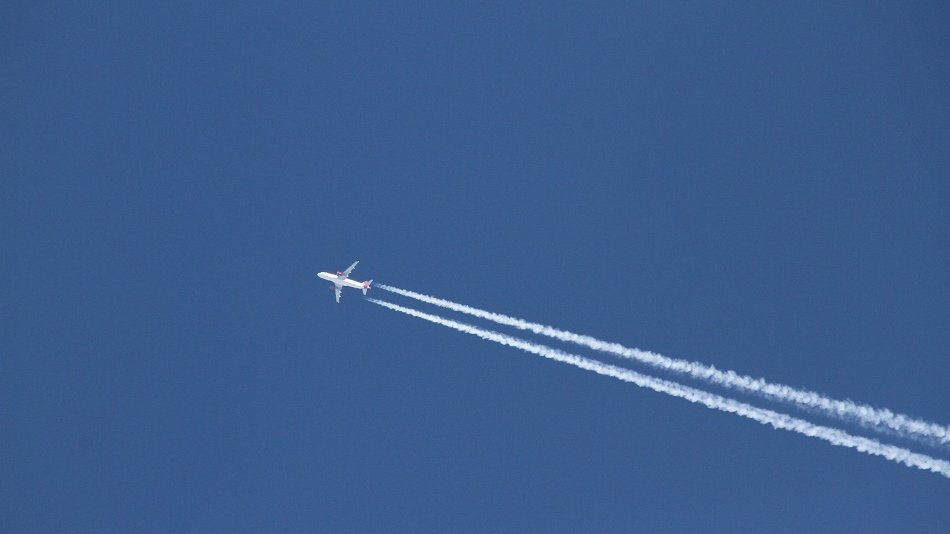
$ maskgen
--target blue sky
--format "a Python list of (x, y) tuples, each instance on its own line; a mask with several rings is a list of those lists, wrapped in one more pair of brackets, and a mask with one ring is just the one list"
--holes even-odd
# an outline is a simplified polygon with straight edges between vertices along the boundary
[(50, 7), (18, 2), (2, 7), (3, 137), (0, 232), (4, 243), (0, 527), (9, 532), (614, 531), (937, 531), (950, 521), (950, 485), (945, 478), (767, 427), (486, 342), (370, 305), (352, 290), (338, 306), (317, 273), (361, 260), (356, 275), (599, 337), (888, 408), (942, 423), (949, 422), (948, 368), (950, 141), (948, 7), (935, 3), (850, 6), (815, 3), (685, 3), (337, 5), (114, 2)]

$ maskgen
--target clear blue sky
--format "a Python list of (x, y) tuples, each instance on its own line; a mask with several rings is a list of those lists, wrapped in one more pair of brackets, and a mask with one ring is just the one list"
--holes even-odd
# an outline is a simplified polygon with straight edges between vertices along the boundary
[(315, 7), (306, 3), (103, 3), (50, 6), (10, 1), (0, 8), (3, 284), (0, 377), (0, 530), (7, 532), (685, 531), (936, 532), (950, 521), (950, 482), (944, 478), (743, 420), (466, 336), (367, 304), (352, 290), (339, 306), (315, 273), (362, 261), (355, 275), (582, 332), (948, 423), (950, 408), (950, 215), (950, 10), (945, 3), (879, 3), (849, 7), (827, 2), (705, 4), (701, 2), (564, 4), (452, 3)]

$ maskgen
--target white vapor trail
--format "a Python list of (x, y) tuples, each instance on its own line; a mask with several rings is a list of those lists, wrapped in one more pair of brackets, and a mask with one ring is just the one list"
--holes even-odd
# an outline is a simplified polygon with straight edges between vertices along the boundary
[(667, 371), (684, 374), (697, 379), (723, 387), (758, 395), (767, 399), (788, 403), (838, 419), (857, 423), (871, 429), (930, 444), (950, 445), (950, 426), (944, 426), (884, 409), (858, 403), (848, 400), (837, 400), (816, 392), (768, 382), (764, 379), (739, 374), (730, 370), (724, 371), (703, 363), (673, 358), (574, 333), (426, 295), (378, 283), (378, 288), (423, 302), (541, 335), (630, 359)]
[(821, 439), (834, 445), (851, 448), (909, 466), (937, 473), (950, 479), (950, 462), (938, 459), (897, 446), (887, 445), (872, 439), (852, 435), (838, 429), (818, 425), (780, 413), (756, 407), (731, 399), (666, 380), (653, 377), (525, 340), (440, 317), (372, 298), (366, 300), (389, 309), (422, 319), (491, 341), (607, 376), (609, 376), (714, 409), (739, 415), (778, 429), (782, 429)]

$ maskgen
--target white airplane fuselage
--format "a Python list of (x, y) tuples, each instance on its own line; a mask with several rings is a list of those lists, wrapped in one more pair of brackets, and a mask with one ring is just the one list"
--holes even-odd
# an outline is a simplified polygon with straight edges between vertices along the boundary
[(321, 272), (317, 274), (319, 278), (332, 282), (338, 286), (360, 289), (364, 288), (364, 283), (347, 278), (343, 279), (340, 275), (326, 272)]
[(342, 287), (360, 288), (365, 296), (372, 285), (372, 280), (368, 280), (361, 282), (349, 279), (349, 276), (360, 261), (356, 261), (344, 271), (338, 271), (335, 275), (327, 272), (319, 272), (317, 277), (334, 283), (331, 287), (335, 293), (335, 300), (339, 304), (342, 294)]

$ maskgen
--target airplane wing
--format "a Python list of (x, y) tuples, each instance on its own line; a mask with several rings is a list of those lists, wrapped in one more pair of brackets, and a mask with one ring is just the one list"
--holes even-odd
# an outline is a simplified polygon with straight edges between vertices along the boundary
[(342, 290), (341, 286), (336, 285), (334, 286), (336, 302), (340, 304), (340, 301)]
[(354, 269), (359, 262), (360, 261), (356, 261), (341, 274), (344, 279), (348, 278), (349, 275)]

